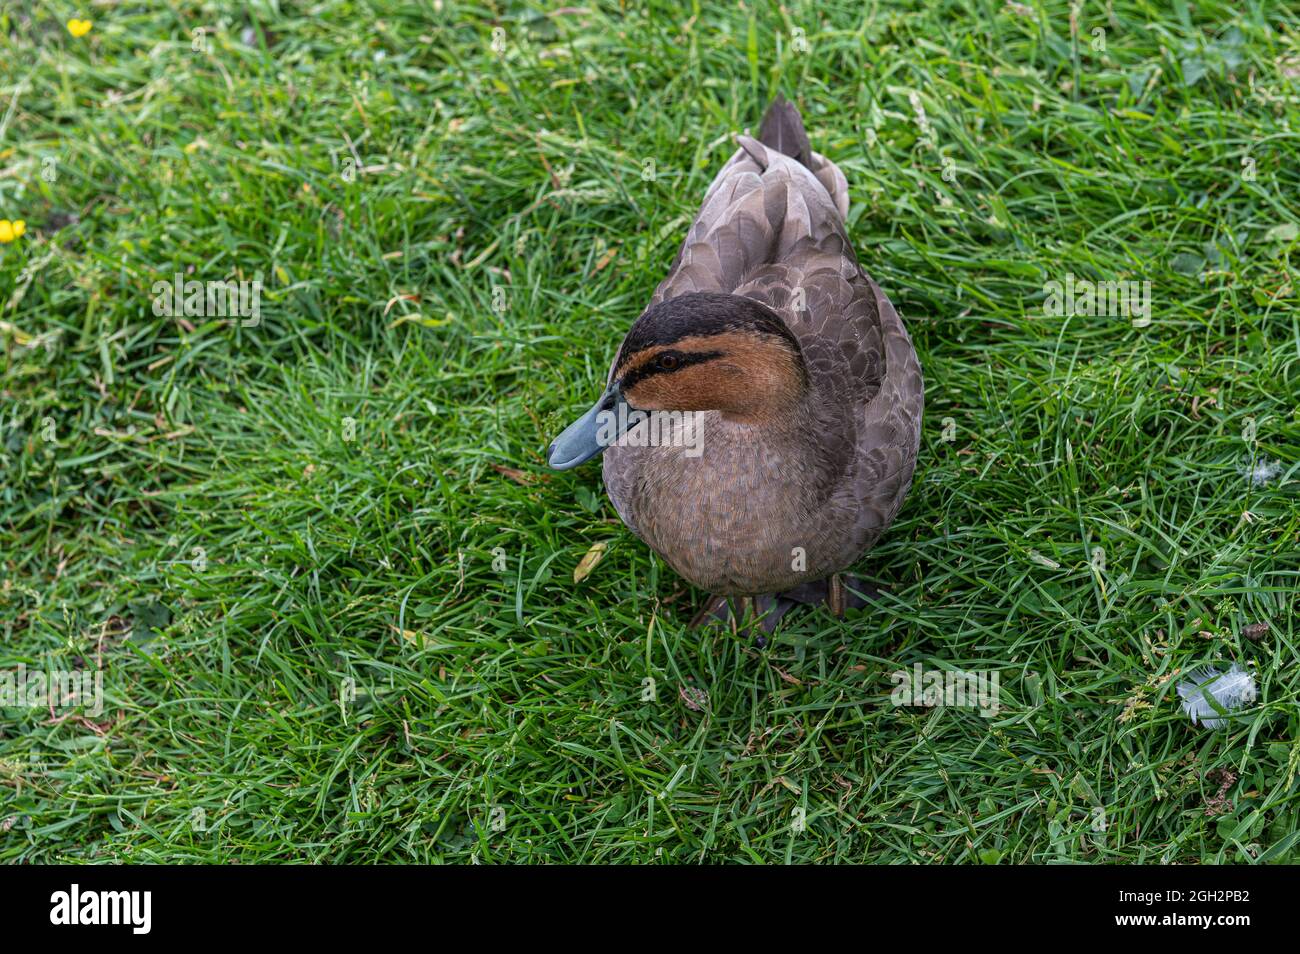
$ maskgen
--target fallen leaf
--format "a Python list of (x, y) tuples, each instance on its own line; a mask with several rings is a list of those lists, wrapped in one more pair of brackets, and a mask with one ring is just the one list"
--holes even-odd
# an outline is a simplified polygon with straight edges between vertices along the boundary
[(454, 315), (448, 313), (446, 317), (441, 319), (426, 317), (418, 312), (413, 314), (401, 316), (389, 324), (387, 328), (392, 329), (409, 322), (414, 322), (426, 327), (435, 328), (444, 326), (454, 321)]
[(798, 686), (802, 686), (803, 682), (797, 678), (789, 674), (777, 667), (773, 666), (773, 667), (783, 681)]
[(608, 544), (604, 541), (593, 544), (575, 568), (573, 578), (575, 584), (581, 582), (588, 577), (601, 560), (607, 548)]
[(795, 784), (784, 776), (778, 776), (774, 781), (780, 784), (788, 790), (795, 794), (800, 795), (802, 794), (802, 790)]
[(618, 247), (611, 247), (600, 257), (595, 266), (595, 271), (599, 272), (605, 268), (613, 259), (618, 254)]
[(1061, 564), (1046, 557), (1034, 550), (1030, 550), (1029, 557), (1031, 561), (1045, 567), (1053, 569), (1059, 569)]
[(420, 634), (416, 631), (400, 629), (394, 626), (393, 630), (401, 635), (403, 639), (417, 646), (423, 647), (423, 640)]
[(546, 481), (550, 479), (549, 475), (542, 475), (530, 473), (506, 466), (493, 463), (490, 465), (496, 472), (522, 485), (528, 485), (540, 480)]
[(418, 294), (400, 294), (389, 300), (384, 308), (383, 315), (386, 316), (395, 304), (399, 301), (408, 301), (419, 302), (421, 299)]

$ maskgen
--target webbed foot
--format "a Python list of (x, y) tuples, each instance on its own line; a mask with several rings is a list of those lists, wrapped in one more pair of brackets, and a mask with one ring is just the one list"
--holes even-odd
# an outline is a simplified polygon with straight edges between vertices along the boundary
[(774, 632), (780, 619), (794, 605), (794, 601), (769, 594), (750, 597), (711, 596), (689, 624), (691, 629), (711, 625), (721, 625), (728, 626), (739, 635), (751, 637), (760, 648), (766, 646), (768, 636)]
[(834, 617), (841, 618), (847, 608), (862, 609), (880, 596), (878, 590), (859, 578), (847, 575), (835, 574), (829, 578), (804, 584), (778, 594), (776, 598), (807, 604), (824, 604)]
[(729, 626), (736, 634), (752, 636), (757, 645), (763, 647), (781, 619), (795, 604), (825, 605), (835, 617), (842, 618), (847, 608), (862, 609), (879, 597), (879, 591), (859, 578), (836, 574), (826, 579), (807, 583), (780, 593), (746, 597), (710, 596), (688, 626), (692, 629), (710, 625)]

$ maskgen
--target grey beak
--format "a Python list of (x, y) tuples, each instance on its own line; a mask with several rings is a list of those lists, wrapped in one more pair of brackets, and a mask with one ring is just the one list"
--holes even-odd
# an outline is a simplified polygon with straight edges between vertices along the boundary
[(640, 418), (631, 419), (634, 413), (623, 397), (617, 382), (610, 385), (593, 407), (565, 429), (552, 443), (548, 449), (547, 456), (549, 466), (559, 471), (576, 467), (601, 453)]

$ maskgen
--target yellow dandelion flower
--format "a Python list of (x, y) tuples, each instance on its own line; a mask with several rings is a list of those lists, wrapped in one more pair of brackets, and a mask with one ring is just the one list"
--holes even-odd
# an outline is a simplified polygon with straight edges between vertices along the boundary
[(25, 220), (9, 221), (11, 220), (0, 220), (0, 243), (8, 244), (25, 233)]
[(92, 21), (85, 19), (79, 19), (75, 18), (67, 21), (66, 26), (70, 34), (75, 38), (80, 38), (89, 32), (93, 26)]

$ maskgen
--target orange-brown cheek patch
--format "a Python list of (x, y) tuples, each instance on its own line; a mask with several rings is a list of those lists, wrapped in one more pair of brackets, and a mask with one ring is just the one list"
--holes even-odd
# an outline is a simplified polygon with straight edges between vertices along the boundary
[[(802, 379), (796, 359), (783, 342), (770, 336), (736, 332), (726, 334), (682, 338), (670, 345), (648, 348), (627, 358), (616, 371), (616, 377), (625, 381), (624, 394), (633, 407), (645, 410), (722, 411), (748, 418), (766, 418), (797, 401), (802, 387)], [(689, 364), (675, 371), (652, 373), (640, 378), (637, 372), (650, 369), (664, 351), (675, 351), (688, 359), (691, 354), (717, 355), (697, 364)]]
[(658, 374), (641, 380), (625, 391), (625, 396), (632, 407), (645, 410), (688, 410), (692, 411), (716, 409), (723, 406), (718, 402), (726, 397), (726, 386), (733, 376), (715, 374), (710, 368), (710, 362), (699, 365), (687, 367), (675, 372)]

